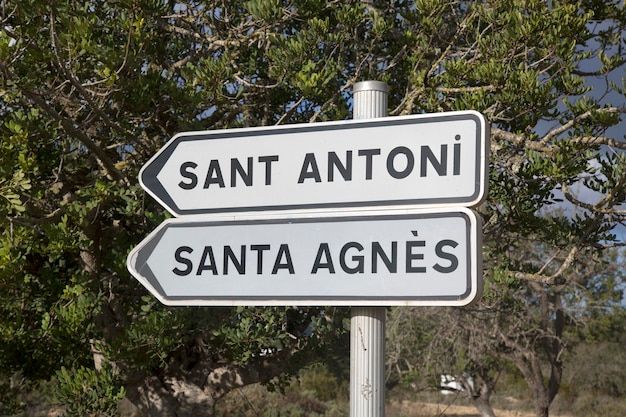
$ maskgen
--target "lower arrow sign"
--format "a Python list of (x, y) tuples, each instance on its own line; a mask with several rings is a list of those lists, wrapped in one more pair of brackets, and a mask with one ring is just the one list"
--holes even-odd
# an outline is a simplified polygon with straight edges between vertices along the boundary
[(171, 219), (164, 222), (128, 255), (128, 270), (165, 305), (463, 305), (476, 301), (482, 291), (482, 270), (480, 221), (470, 209), (459, 209), (377, 211), (349, 213), (304, 214), (271, 218), (260, 216), (214, 216), (209, 218)]

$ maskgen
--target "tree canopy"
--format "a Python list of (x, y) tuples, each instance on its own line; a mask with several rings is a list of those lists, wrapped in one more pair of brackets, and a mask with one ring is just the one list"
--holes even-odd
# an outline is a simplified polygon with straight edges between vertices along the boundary
[[(373, 78), (390, 85), (389, 116), (470, 109), (483, 113), (491, 125), (490, 194), (477, 209), (484, 221), (485, 296), (476, 311), (507, 311), (511, 323), (497, 318), (502, 358), (522, 355), (517, 365), (533, 386), (538, 415), (546, 415), (562, 377), (562, 319), (576, 306), (585, 308), (591, 289), (598, 304), (620, 302), (619, 275), (591, 273), (605, 248), (623, 245), (626, 216), (626, 142), (623, 135), (626, 90), (624, 40), (626, 13), (622, 2), (589, 0), (508, 0), (471, 2), (451, 0), (340, 2), (318, 0), (182, 1), (145, 0), (87, 1), (4, 0), (0, 5), (0, 380), (6, 408), (17, 389), (32, 381), (58, 379), (57, 400), (66, 405), (68, 414), (113, 413), (118, 399), (125, 396), (146, 414), (195, 415), (209, 413), (216, 399), (235, 386), (261, 381), (276, 383), (306, 362), (341, 360), (346, 350), (345, 308), (166, 308), (156, 303), (126, 271), (126, 254), (167, 215), (137, 184), (138, 169), (174, 134), (186, 131), (349, 119), (353, 83)], [(531, 339), (545, 347), (539, 361), (527, 360), (517, 348)], [(515, 338), (525, 314), (535, 315), (534, 339)], [(540, 371), (545, 362), (552, 368), (548, 379)]]

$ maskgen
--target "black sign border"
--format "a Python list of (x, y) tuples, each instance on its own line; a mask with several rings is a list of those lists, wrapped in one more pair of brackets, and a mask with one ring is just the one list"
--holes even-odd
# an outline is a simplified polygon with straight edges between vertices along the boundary
[[(224, 301), (231, 301), (233, 305), (306, 305), (307, 300), (317, 305), (354, 305), (358, 301), (361, 305), (368, 302), (375, 302), (379, 305), (401, 305), (405, 303), (409, 304), (413, 302), (437, 302), (437, 306), (445, 302), (466, 300), (473, 292), (472, 277), (476, 273), (476, 295), (474, 300), (469, 300), (468, 304), (478, 298), (482, 292), (482, 278), (479, 274), (482, 267), (480, 252), (481, 241), (480, 236), (481, 225), (480, 218), (476, 213), (471, 212), (476, 221), (477, 247), (478, 260), (471, 257), (472, 247), (472, 222), (468, 213), (461, 211), (448, 211), (450, 212), (429, 213), (387, 214), (344, 216), (266, 219), (242, 220), (200, 220), (176, 219), (172, 221), (163, 223), (138, 251), (134, 264), (133, 269), (153, 287), (165, 304), (197, 306), (210, 306), (213, 300), (218, 305), (225, 305)], [(467, 255), (466, 289), (463, 294), (444, 296), (410, 296), (406, 295), (398, 296), (310, 296), (224, 296), (168, 296), (163, 289), (154, 273), (147, 265), (147, 260), (164, 235), (167, 229), (180, 227), (189, 228), (190, 226), (205, 227), (226, 225), (243, 227), (258, 224), (328, 223), (337, 222), (372, 221), (387, 221), (413, 219), (432, 219), (455, 218), (461, 217), (466, 223)], [(182, 304), (186, 300), (189, 304)], [(457, 305), (455, 302), (448, 305)], [(383, 303), (389, 300), (389, 304)]]
[[(140, 176), (142, 186), (170, 212), (177, 217), (190, 215), (271, 211), (291, 211), (307, 209), (334, 209), (403, 206), (476, 206), (484, 200), (488, 192), (488, 171), (489, 131), (482, 116), (473, 111), (452, 114), (442, 113), (435, 115), (417, 115), (413, 118), (392, 117), (361, 121), (347, 121), (355, 123), (323, 123), (301, 124), (291, 126), (267, 127), (255, 129), (231, 129), (219, 130), (202, 133), (187, 132), (176, 136), (142, 168)], [(473, 120), (476, 126), (475, 148), (477, 156), (485, 154), (485, 164), (476, 163), (474, 192), (471, 196), (440, 198), (416, 198), (401, 200), (375, 200), (348, 202), (257, 206), (190, 209), (180, 209), (156, 177), (180, 144), (186, 142), (229, 138), (262, 137), (296, 133), (304, 131), (322, 133), (329, 130), (347, 130), (356, 128), (379, 127), (394, 125), (416, 125), (436, 122), (459, 121)], [(481, 149), (482, 133), (484, 129), (484, 149)]]

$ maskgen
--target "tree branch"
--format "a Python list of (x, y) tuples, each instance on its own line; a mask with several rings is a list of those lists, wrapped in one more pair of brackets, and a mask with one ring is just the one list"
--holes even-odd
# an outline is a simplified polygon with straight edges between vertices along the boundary
[[(526, 139), (524, 136), (503, 130), (496, 127), (491, 128), (492, 137), (522, 146), (525, 148), (551, 155), (555, 154), (561, 150), (555, 145), (549, 144), (545, 141), (545, 137), (539, 142)], [(626, 142), (607, 137), (599, 136), (582, 136), (580, 137), (573, 137), (566, 139), (571, 143), (596, 146), (605, 145), (620, 149), (626, 150)]]
[(529, 273), (517, 271), (513, 273), (514, 278), (521, 280), (540, 283), (543, 284), (552, 285), (557, 284), (557, 281), (562, 277), (564, 273), (573, 263), (580, 250), (580, 246), (573, 246), (567, 256), (557, 271), (551, 275), (546, 275), (539, 272), (537, 273)]
[(54, 119), (59, 122), (68, 135), (75, 138), (83, 144), (89, 151), (93, 153), (105, 169), (107, 173), (113, 180), (126, 182), (126, 176), (118, 169), (105, 152), (82, 131), (78, 129), (73, 125), (72, 121), (64, 117), (52, 107), (49, 103), (36, 93), (24, 90), (24, 94)]
[(65, 74), (66, 79), (75, 87), (80, 94), (87, 102), (93, 111), (107, 126), (128, 138), (132, 139), (127, 131), (117, 124), (112, 121), (101, 109), (99, 105), (95, 103), (89, 92), (87, 92), (82, 84), (67, 67), (62, 60), (58, 48), (58, 41), (55, 29), (55, 18), (54, 7), (52, 7), (50, 14), (50, 34), (51, 42), (56, 60), (57, 67), (61, 72)]
[[(608, 108), (600, 109), (595, 109), (589, 110), (582, 114), (577, 116), (561, 126), (551, 131), (544, 135), (540, 142), (544, 145), (554, 138), (570, 129), (582, 121), (590, 117), (595, 114), (602, 113), (626, 113), (626, 108), (620, 107), (612, 107)], [(621, 147), (622, 149), (626, 149), (626, 143), (616, 142), (617, 147)], [(607, 143), (597, 143), (600, 144), (609, 144)]]

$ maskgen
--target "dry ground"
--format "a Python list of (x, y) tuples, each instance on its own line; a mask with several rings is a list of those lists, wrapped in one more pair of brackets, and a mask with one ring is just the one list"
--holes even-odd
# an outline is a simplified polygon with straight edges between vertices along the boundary
[[(406, 400), (400, 401), (391, 401), (386, 408), (386, 415), (394, 417), (463, 417), (480, 417), (475, 407), (462, 405), (433, 404), (431, 403), (418, 402)], [(522, 411), (514, 411), (495, 409), (495, 413), (497, 417), (535, 417), (535, 413)], [(553, 417), (571, 417), (565, 415)]]

